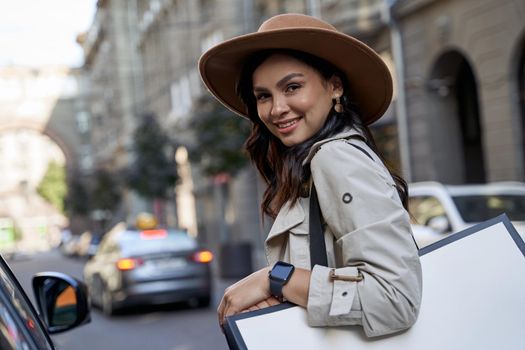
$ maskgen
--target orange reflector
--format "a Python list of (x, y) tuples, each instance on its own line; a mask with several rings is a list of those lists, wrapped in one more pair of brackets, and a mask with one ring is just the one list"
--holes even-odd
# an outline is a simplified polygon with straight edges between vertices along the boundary
[(31, 319), (27, 319), (27, 325), (30, 329), (34, 329), (35, 328), (35, 324), (34, 323)]
[(124, 259), (119, 259), (117, 263), (117, 268), (120, 270), (131, 270), (135, 268), (136, 267), (136, 263), (134, 259), (126, 258), (122, 258)]
[(140, 238), (143, 239), (158, 239), (165, 238), (168, 236), (168, 232), (166, 230), (162, 229), (154, 229), (152, 230), (144, 230), (140, 232)]
[(201, 251), (194, 254), (193, 256), (193, 260), (197, 262), (203, 263), (207, 263), (212, 261), (213, 260), (213, 256), (212, 252), (205, 250), (206, 251)]

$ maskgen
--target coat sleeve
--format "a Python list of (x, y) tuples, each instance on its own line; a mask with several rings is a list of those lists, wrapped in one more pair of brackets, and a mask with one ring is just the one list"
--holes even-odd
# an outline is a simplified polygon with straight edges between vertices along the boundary
[(411, 234), (409, 217), (400, 200), (393, 179), (380, 161), (369, 158), (364, 152), (341, 140), (324, 144), (311, 161), (311, 170), (324, 220), (335, 237), (335, 248), (341, 255), (337, 260), (343, 263), (334, 270), (336, 275), (345, 276), (363, 275), (363, 279), (358, 282), (330, 279), (331, 268), (317, 265), (312, 270), (307, 308), (309, 325), (317, 326), (362, 325), (366, 335), (370, 337), (383, 335), (403, 330), (412, 326), (418, 315), (422, 290), (421, 268), (417, 248)]

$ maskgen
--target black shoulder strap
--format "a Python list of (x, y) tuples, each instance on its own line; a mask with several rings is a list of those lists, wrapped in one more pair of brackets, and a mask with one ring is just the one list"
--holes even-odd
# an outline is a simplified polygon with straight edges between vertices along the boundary
[[(327, 259), (326, 246), (324, 238), (324, 231), (321, 219), (322, 216), (314, 183), (312, 178), (312, 184), (310, 194), (309, 226), (310, 238), (310, 256), (311, 266), (312, 270), (315, 265), (328, 266)], [(373, 157), (366, 150), (359, 146), (349, 142), (349, 140), (353, 138), (358, 139), (363, 139), (360, 137), (349, 137), (346, 142), (361, 151), (374, 161)], [(412, 238), (416, 246), (419, 248), (415, 239), (412, 234)]]
[(366, 139), (359, 135), (354, 135), (346, 138), (346, 142), (362, 152), (366, 155), (373, 161), (374, 161), (374, 159), (368, 151), (367, 151), (362, 147), (350, 142), (350, 140), (354, 139), (356, 140), (360, 140), (367, 144), (367, 143)]
[(310, 194), (309, 223), (310, 243), (310, 256), (311, 266), (312, 270), (315, 265), (328, 266), (327, 259), (326, 247), (321, 219), (321, 213), (316, 191), (315, 186), (312, 181), (312, 184)]
[[(311, 266), (312, 270), (315, 265), (328, 266), (326, 248), (323, 226), (321, 219), (322, 216), (315, 186), (312, 178), (312, 184), (310, 192), (309, 226), (310, 240), (310, 256)], [(364, 153), (373, 160), (373, 157), (365, 150), (361, 147), (351, 143), (347, 140), (349, 144), (355, 147)]]

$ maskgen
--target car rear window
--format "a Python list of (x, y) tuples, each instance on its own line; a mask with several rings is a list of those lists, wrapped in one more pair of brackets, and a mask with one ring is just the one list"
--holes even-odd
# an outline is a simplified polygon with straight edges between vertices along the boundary
[(473, 223), (487, 220), (504, 213), (513, 221), (525, 221), (525, 195), (470, 195), (466, 196), (455, 196), (452, 198), (465, 222)]
[(132, 231), (127, 231), (120, 235), (119, 240), (123, 254), (130, 255), (145, 254), (159, 252), (180, 251), (191, 250), (197, 247), (196, 241), (183, 232), (174, 230), (165, 230), (162, 229), (158, 230)]

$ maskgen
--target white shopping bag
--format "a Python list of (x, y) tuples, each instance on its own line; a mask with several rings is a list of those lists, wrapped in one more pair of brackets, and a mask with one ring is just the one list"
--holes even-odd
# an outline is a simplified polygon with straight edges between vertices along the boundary
[(377, 339), (367, 339), (359, 326), (315, 328), (307, 326), (305, 309), (291, 304), (284, 304), (257, 311), (240, 314), (228, 318), (225, 333), (231, 349), (268, 350), (290, 349), (313, 350), (325, 349), (380, 350), (385, 349), (421, 350), (449, 350), (492, 349), (525, 350), (525, 244), (505, 214), (493, 219), (452, 235), (420, 250), (423, 273), (423, 298), (419, 317), (415, 325), (407, 331)]

